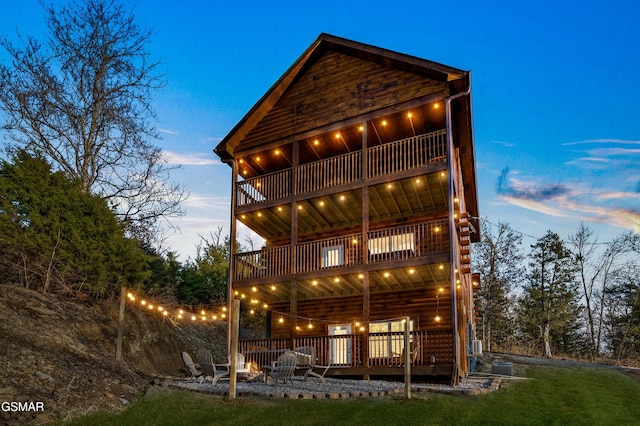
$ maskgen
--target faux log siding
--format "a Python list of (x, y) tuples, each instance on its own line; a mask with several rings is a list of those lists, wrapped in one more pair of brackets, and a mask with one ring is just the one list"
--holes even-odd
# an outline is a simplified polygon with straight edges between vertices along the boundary
[(435, 81), (410, 73), (385, 67), (375, 63), (329, 51), (324, 55), (296, 82), (286, 92), (270, 112), (245, 138), (238, 150), (242, 150), (287, 137), (297, 133), (315, 128), (409, 100), (421, 96), (444, 90), (445, 83)]
[[(440, 295), (438, 304), (435, 296), (437, 289), (372, 294), (370, 303), (371, 321), (376, 321), (402, 317), (408, 315), (415, 321), (415, 330), (444, 331), (452, 332), (450, 293), (445, 292)], [(318, 336), (327, 335), (329, 324), (346, 324), (362, 320), (363, 305), (362, 296), (351, 296), (338, 298), (297, 301), (297, 324), (301, 327), (298, 336)], [(291, 318), (287, 316), (289, 309), (289, 303), (275, 303), (270, 305), (270, 309), (274, 311), (271, 328), (272, 332), (272, 338), (284, 338), (289, 337), (290, 324)], [(435, 321), (436, 306), (438, 306), (438, 313), (442, 319), (439, 323)], [(279, 323), (280, 313), (284, 319), (284, 323)], [(307, 327), (310, 321), (313, 326), (312, 330)]]

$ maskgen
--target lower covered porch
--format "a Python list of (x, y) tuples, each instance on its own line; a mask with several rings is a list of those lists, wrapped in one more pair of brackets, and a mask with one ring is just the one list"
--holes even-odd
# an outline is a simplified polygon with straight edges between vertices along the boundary
[[(349, 377), (369, 379), (378, 378), (402, 378), (405, 372), (404, 363), (405, 336), (403, 332), (389, 332), (367, 333), (352, 330), (352, 326), (329, 326), (330, 335), (322, 336), (286, 338), (265, 338), (240, 340), (238, 349), (245, 357), (245, 362), (251, 362), (255, 368), (262, 369), (263, 366), (269, 365), (287, 350), (294, 350), (311, 347), (315, 349), (316, 360), (311, 360), (314, 364), (323, 367), (329, 367), (325, 374), (326, 377)], [(453, 376), (453, 336), (450, 330), (435, 330), (433, 331), (410, 331), (409, 357), (411, 364), (411, 374), (414, 380), (439, 378), (448, 382)]]

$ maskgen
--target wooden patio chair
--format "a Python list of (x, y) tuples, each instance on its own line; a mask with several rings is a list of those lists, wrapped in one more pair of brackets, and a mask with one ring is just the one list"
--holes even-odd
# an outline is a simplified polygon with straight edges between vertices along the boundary
[(205, 380), (210, 380), (214, 385), (221, 379), (229, 375), (229, 371), (222, 369), (218, 369), (213, 361), (213, 358), (210, 352), (205, 349), (201, 348), (196, 351), (196, 358), (201, 367), (202, 371), (202, 375), (200, 379), (199, 383), (201, 383)]
[(273, 366), (267, 368), (269, 377), (273, 377), (276, 388), (279, 380), (282, 380), (284, 385), (289, 380), (293, 386), (292, 376), (293, 377), (297, 362), (297, 357), (294, 351), (288, 351), (278, 357), (278, 359), (271, 365)]

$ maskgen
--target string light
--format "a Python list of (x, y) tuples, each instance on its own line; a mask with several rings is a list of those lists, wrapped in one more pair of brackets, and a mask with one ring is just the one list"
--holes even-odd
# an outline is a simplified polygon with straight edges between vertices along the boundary
[[(137, 298), (132, 292), (126, 295), (132, 301), (139, 300), (138, 306), (146, 307), (148, 312), (157, 312), (164, 318), (175, 320), (180, 320), (189, 319), (192, 323), (209, 322), (214, 322), (220, 320), (225, 320), (227, 316), (225, 313), (228, 309), (226, 306), (210, 307), (206, 309), (202, 308), (198, 308), (196, 312), (187, 313), (184, 308), (174, 308), (168, 309), (158, 303), (151, 303), (147, 300)], [(295, 319), (307, 322), (306, 329), (311, 330), (315, 328), (314, 322), (338, 324), (338, 321), (333, 321), (295, 316)], [(363, 333), (367, 327), (358, 321), (353, 321), (354, 329)], [(285, 321), (284, 316), (292, 316), (288, 314), (271, 310), (272, 313), (279, 315), (278, 322), (283, 325)], [(270, 306), (255, 299), (251, 299), (251, 304), (261, 306), (266, 311)], [(258, 312), (254, 307), (247, 311), (249, 315), (256, 315)], [(437, 305), (436, 312), (436, 321), (440, 321), (440, 317), (438, 313), (439, 305)], [(335, 276), (334, 281), (339, 282), (340, 278)], [(206, 313), (218, 310), (218, 314), (214, 313)], [(303, 330), (298, 325), (297, 330)], [(361, 279), (363, 274), (358, 274)], [(175, 315), (170, 313), (175, 311)], [(188, 308), (189, 311), (194, 308)]]
[[(173, 320), (178, 320), (189, 319), (193, 322), (200, 321), (205, 322), (209, 321), (224, 320), (226, 317), (227, 306), (215, 306), (207, 305), (207, 308), (186, 308), (190, 311), (188, 314), (184, 308), (168, 308), (159, 303), (154, 303), (146, 299), (137, 298), (131, 291), (126, 295), (130, 302), (135, 302), (132, 306), (138, 306), (145, 309), (145, 311), (152, 314), (157, 313), (163, 317)], [(256, 305), (266, 310), (269, 306), (265, 303), (263, 304), (260, 300), (253, 298), (249, 301), (252, 305)], [(259, 312), (254, 308), (250, 312), (253, 316)], [(257, 287), (253, 287), (251, 291), (257, 291)], [(241, 294), (240, 297), (245, 298), (246, 294)], [(211, 313), (211, 311), (218, 311), (218, 313)]]

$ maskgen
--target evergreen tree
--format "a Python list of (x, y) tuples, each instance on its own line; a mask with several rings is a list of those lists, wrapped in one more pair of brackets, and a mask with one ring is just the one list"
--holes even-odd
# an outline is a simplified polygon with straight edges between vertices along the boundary
[(50, 164), (43, 159), (33, 157), (24, 151), (17, 151), (12, 163), (4, 161), (0, 164), (0, 230), (0, 264), (6, 279), (24, 286), (46, 292), (51, 290), (64, 291), (86, 289), (102, 295), (111, 293), (122, 285), (131, 285), (144, 279), (146, 258), (136, 241), (125, 237), (124, 230), (114, 214), (103, 199), (84, 192), (79, 181), (68, 179), (63, 172), (52, 172)]
[(146, 237), (159, 218), (183, 214), (179, 204), (186, 196), (179, 186), (168, 181), (170, 170), (159, 149), (149, 141), (158, 136), (151, 122), (155, 117), (150, 100), (154, 91), (164, 85), (164, 77), (157, 73), (158, 63), (151, 60), (147, 48), (151, 33), (137, 25), (132, 14), (126, 7), (111, 0), (87, 0), (58, 7), (42, 4), (46, 11), (48, 31), (43, 43), (34, 37), (20, 38), (23, 46), (16, 46), (6, 37), (0, 37), (0, 47), (8, 53), (9, 61), (0, 62), (0, 116), (6, 139), (11, 139), (16, 146), (34, 154), (42, 155), (56, 170), (64, 171), (68, 177), (78, 181), (85, 192), (92, 192), (109, 201), (123, 222), (130, 226), (130, 231)]
[(543, 356), (552, 357), (552, 347), (563, 347), (557, 339), (564, 338), (575, 338), (574, 334), (576, 326), (575, 322), (580, 313), (578, 286), (575, 279), (576, 269), (571, 253), (557, 234), (547, 230), (547, 233), (534, 244), (530, 256), (529, 268), (521, 297), (519, 301), (519, 317), (523, 330), (541, 344)]

